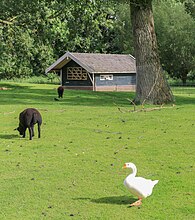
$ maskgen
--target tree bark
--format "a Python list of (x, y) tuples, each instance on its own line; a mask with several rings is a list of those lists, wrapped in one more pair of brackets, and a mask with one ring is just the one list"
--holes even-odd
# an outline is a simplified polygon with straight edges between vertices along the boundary
[(134, 45), (135, 52), (137, 73), (136, 82), (136, 92), (135, 103), (144, 104), (144, 103), (157, 104), (171, 103), (174, 101), (172, 92), (167, 82), (161, 66), (158, 52), (156, 36), (154, 28), (154, 22), (152, 8), (152, 0), (130, 0), (131, 13), (131, 17), (133, 29)]

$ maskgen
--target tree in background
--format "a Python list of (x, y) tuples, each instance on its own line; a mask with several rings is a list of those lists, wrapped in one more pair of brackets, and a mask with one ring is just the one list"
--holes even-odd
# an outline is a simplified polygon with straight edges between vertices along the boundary
[(189, 75), (191, 75), (195, 68), (195, 42), (194, 38), (195, 34), (195, 22), (191, 16), (185, 11), (185, 7), (182, 3), (171, 0), (167, 1), (165, 0), (163, 1), (157, 1), (154, 5), (154, 12), (156, 28), (157, 38), (159, 43), (159, 47), (161, 60), (163, 67), (168, 73), (172, 78), (181, 79), (184, 85)]
[(130, 54), (134, 55), (133, 38), (132, 32), (131, 17), (130, 11), (129, 4), (126, 3), (120, 4), (117, 3), (117, 6), (114, 8), (116, 15), (115, 15), (114, 32), (112, 40), (112, 44), (114, 45), (113, 52), (116, 53), (121, 53)]
[(177, 0), (179, 1), (183, 3), (184, 3), (185, 8), (187, 13), (191, 15), (193, 18), (194, 20), (195, 18), (195, 1), (193, 0)]
[(39, 75), (44, 73), (45, 68), (67, 51), (86, 52), (96, 52), (111, 53), (114, 49), (118, 52), (120, 48), (112, 43), (116, 32), (114, 30), (115, 18), (116, 16), (113, 8), (115, 4), (107, 3), (103, 0), (89, 1), (56, 0), (44, 1), (33, 0), (29, 2), (28, 0), (22, 0), (18, 2), (11, 0), (6, 1), (2, 0), (0, 3), (0, 35), (2, 42), (0, 49), (2, 53), (0, 60), (1, 67), (0, 70), (0, 77), (2, 78), (25, 77), (33, 75)]
[[(88, 52), (111, 53), (123, 53), (128, 51), (132, 52), (132, 46), (130, 45), (132, 41), (129, 41), (129, 37), (131, 36), (130, 29), (130, 14), (128, 9), (123, 5), (119, 5), (111, 1), (99, 0), (95, 0), (93, 1), (89, 0), (83, 1), (77, 0), (75, 1), (70, 1), (63, 13), (64, 13), (67, 22), (68, 32), (68, 38), (69, 40), (66, 46), (66, 50), (78, 52)], [(63, 48), (63, 53), (65, 51)]]
[[(0, 1), (0, 11), (1, 17), (0, 24), (2, 44), (2, 55), (0, 60), (1, 64), (0, 75), (1, 78), (26, 77), (33, 75), (44, 70), (46, 62), (51, 59), (50, 55), (52, 52), (51, 44), (46, 39), (46, 35), (48, 28), (48, 23), (46, 22), (47, 14), (53, 12), (47, 12), (45, 2), (38, 3), (40, 2), (36, 0), (28, 1), (22, 0), (18, 2), (11, 0), (6, 1)], [(52, 33), (50, 30), (50, 34)]]

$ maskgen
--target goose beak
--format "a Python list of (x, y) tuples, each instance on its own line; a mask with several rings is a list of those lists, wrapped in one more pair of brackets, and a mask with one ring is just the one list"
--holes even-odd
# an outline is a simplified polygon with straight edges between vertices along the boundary
[(123, 168), (122, 166), (123, 169), (127, 168), (126, 164), (124, 164)]

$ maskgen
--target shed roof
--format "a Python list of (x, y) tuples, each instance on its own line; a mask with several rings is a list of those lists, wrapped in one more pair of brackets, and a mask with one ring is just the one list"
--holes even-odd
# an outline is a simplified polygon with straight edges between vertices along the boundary
[(54, 71), (58, 71), (65, 65), (72, 60), (79, 64), (79, 65), (85, 69), (90, 73), (134, 73), (136, 72), (136, 68), (135, 59), (132, 55), (120, 54), (110, 54), (90, 53), (75, 53), (67, 52), (49, 67), (45, 70), (46, 75), (48, 72)]

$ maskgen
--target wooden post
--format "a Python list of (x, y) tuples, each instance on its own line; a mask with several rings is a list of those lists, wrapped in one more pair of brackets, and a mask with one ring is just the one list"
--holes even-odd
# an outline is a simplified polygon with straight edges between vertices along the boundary
[(61, 80), (60, 84), (62, 85), (62, 78), (63, 74), (62, 73), (62, 69), (60, 69), (60, 80)]
[(93, 91), (95, 91), (95, 77), (93, 72)]

